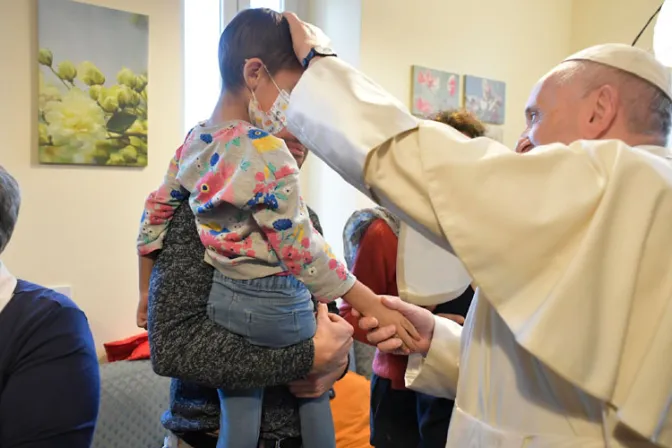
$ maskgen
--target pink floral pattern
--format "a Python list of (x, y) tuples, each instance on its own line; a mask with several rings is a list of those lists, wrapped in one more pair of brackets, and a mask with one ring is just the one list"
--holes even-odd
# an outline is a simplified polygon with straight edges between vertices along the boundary
[(460, 79), (459, 75), (439, 70), (417, 66), (413, 66), (412, 113), (418, 116), (427, 117), (438, 112), (457, 108), (459, 107), (460, 99), (458, 94), (460, 89)]
[(418, 84), (426, 86), (429, 89), (435, 91), (439, 87), (437, 76), (436, 78), (430, 70), (423, 70), (418, 73), (417, 80)]
[(338, 297), (352, 286), (354, 279), (311, 223), (308, 211), (300, 195), (297, 164), (282, 141), (249, 125), (240, 122), (208, 132), (197, 127), (188, 136), (171, 161), (162, 185), (147, 198), (138, 241), (138, 252), (144, 255), (161, 248), (164, 235), (176, 208), (187, 199), (195, 216), (198, 231), (209, 261), (225, 275), (230, 274), (237, 278), (256, 278), (283, 272), (290, 273), (305, 284), (317, 298), (328, 301)]
[(416, 110), (423, 115), (428, 115), (434, 111), (433, 106), (427, 101), (422, 98), (417, 98), (415, 102), (415, 110)]

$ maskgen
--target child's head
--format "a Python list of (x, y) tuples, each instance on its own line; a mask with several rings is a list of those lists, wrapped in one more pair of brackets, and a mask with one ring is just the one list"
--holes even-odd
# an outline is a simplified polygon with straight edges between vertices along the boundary
[[(223, 87), (227, 94), (234, 95), (247, 103), (252, 101), (251, 114), (254, 106), (263, 113), (271, 112), (270, 117), (278, 111), (273, 107), (276, 100), (282, 101), (279, 89), (290, 93), (303, 73), (303, 69), (294, 52), (288, 22), (280, 13), (264, 8), (243, 10), (227, 25), (221, 36), (219, 46), (219, 64)], [(273, 132), (273, 126), (265, 126), (269, 132)], [(284, 103), (280, 109), (284, 108)]]

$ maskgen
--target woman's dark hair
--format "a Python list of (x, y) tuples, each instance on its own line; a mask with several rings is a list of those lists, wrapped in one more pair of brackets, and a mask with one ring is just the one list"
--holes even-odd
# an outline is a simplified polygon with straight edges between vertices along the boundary
[(247, 60), (253, 58), (260, 58), (272, 75), (283, 69), (296, 69), (301, 70), (302, 67), (295, 55), (288, 22), (281, 14), (267, 8), (246, 9), (237, 14), (225, 28), (220, 38), (219, 45), (219, 65), (223, 88), (232, 91), (237, 91), (245, 86), (243, 68)]
[(443, 111), (429, 117), (430, 119), (450, 126), (470, 137), (473, 138), (481, 137), (485, 135), (486, 131), (485, 125), (473, 114), (463, 109)]

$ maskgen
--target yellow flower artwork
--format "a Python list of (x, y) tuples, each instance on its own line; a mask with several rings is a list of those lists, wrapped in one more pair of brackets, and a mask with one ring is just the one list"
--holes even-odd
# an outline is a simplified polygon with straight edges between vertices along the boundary
[(39, 49), (37, 59), (39, 68), (38, 89), (38, 151), (40, 163), (113, 166), (143, 167), (147, 165), (148, 151), (148, 17), (68, 0), (38, 0)]

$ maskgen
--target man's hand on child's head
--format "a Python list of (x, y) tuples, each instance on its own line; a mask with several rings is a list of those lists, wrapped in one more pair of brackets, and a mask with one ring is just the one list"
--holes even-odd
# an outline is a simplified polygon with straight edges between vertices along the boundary
[(283, 15), (289, 24), (294, 50), (299, 61), (302, 62), (313, 47), (328, 47), (331, 41), (321, 29), (309, 23), (303, 21), (295, 14), (291, 12), (284, 12)]

